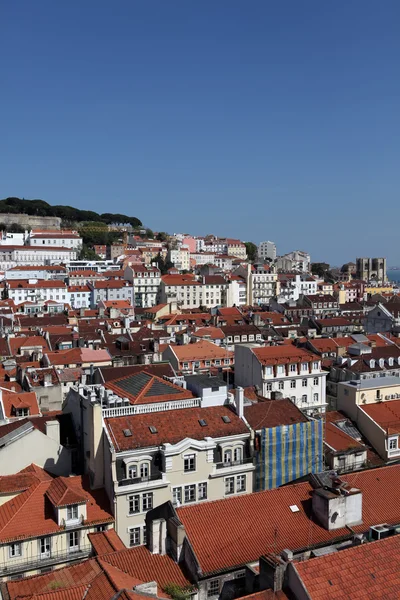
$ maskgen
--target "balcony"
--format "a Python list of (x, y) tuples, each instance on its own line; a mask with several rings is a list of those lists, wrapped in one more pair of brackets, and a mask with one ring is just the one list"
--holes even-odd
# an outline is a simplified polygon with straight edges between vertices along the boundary
[(65, 552), (50, 551), (50, 553), (34, 555), (25, 560), (24, 557), (8, 559), (6, 562), (0, 563), (0, 576), (3, 577), (19, 573), (23, 574), (25, 572), (32, 570), (40, 569), (63, 563), (86, 559), (91, 555), (92, 549), (91, 544), (87, 544), (76, 549), (75, 548)]
[(226, 462), (219, 462), (215, 465), (217, 470), (240, 466), (253, 464), (253, 459), (252, 457), (248, 457), (243, 459), (234, 461)]
[(164, 473), (160, 472), (144, 477), (128, 478), (118, 481), (118, 487), (121, 487), (134, 485), (146, 483), (163, 479), (163, 474)]

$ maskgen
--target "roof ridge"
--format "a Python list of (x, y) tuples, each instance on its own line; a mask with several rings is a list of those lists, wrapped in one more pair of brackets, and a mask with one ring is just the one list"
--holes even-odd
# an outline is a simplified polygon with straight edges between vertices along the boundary
[[(25, 599), (30, 599), (34, 600), (35, 597), (40, 596), (44, 596), (53, 594), (56, 592), (68, 591), (83, 588), (83, 591), (86, 592), (91, 584), (80, 583), (82, 584), (74, 584), (70, 586), (61, 588), (57, 588), (49, 590), (20, 595), (15, 596), (14, 600)], [(39, 573), (37, 576), (42, 576), (44, 575)]]

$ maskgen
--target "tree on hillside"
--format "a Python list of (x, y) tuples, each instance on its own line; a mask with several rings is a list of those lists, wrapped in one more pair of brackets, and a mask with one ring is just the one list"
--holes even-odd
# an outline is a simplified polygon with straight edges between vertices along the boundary
[(249, 262), (254, 262), (257, 258), (257, 246), (252, 242), (245, 242), (246, 250)]
[(324, 277), (327, 271), (329, 271), (329, 267), (330, 267), (328, 263), (322, 263), (312, 263), (311, 266), (311, 273), (320, 277)]

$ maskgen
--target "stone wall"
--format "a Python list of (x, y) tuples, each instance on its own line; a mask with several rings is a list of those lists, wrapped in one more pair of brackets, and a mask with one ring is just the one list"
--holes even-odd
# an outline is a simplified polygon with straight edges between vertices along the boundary
[(44, 217), (22, 214), (4, 213), (0, 213), (0, 223), (3, 223), (8, 226), (15, 223), (27, 229), (33, 229), (37, 228), (46, 230), (53, 229), (60, 229), (61, 221), (61, 217)]

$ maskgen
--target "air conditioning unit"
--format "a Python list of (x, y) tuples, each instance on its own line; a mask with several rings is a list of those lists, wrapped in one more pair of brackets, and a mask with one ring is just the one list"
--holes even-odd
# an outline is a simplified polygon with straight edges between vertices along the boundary
[(381, 524), (379, 525), (371, 526), (369, 530), (369, 539), (372, 540), (378, 540), (383, 539), (387, 537), (391, 534), (391, 528), (386, 524)]

